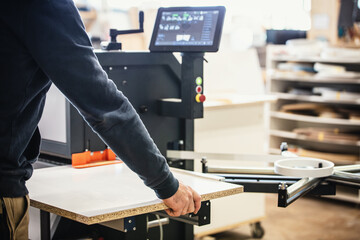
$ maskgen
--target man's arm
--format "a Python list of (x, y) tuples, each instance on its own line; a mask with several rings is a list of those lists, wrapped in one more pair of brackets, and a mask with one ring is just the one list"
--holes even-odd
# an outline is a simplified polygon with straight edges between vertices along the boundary
[(125, 96), (120, 92), (102, 69), (95, 55), (76, 8), (72, 0), (50, 1), (39, 0), (30, 2), (23, 17), (23, 36), (25, 40), (25, 44), (37, 64), (78, 110), (84, 118), (106, 143), (133, 171), (137, 173), (147, 186), (153, 189), (159, 198), (163, 199), (168, 206), (173, 209), (173, 214), (185, 213), (193, 210), (197, 211), (200, 204), (200, 197), (186, 186), (179, 184), (170, 171), (164, 157), (160, 153), (137, 114)]

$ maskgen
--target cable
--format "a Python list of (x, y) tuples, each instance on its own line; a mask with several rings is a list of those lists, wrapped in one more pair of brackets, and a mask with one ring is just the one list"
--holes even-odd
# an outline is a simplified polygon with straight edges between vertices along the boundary
[(163, 228), (162, 224), (160, 220), (160, 216), (155, 214), (156, 217), (159, 221), (159, 226), (160, 236), (160, 240), (163, 240)]

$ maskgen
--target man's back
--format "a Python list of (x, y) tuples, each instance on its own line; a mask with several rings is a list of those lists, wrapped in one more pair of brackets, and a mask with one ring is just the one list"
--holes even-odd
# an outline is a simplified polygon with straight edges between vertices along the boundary
[(172, 196), (178, 187), (178, 183), (169, 170), (165, 160), (158, 150), (141, 121), (139, 117), (127, 99), (108, 78), (98, 62), (75, 5), (71, 0), (47, 1), (43, 0), (27, 1), (8, 1), (0, 11), (0, 50), (1, 54), (0, 79), (1, 92), (0, 155), (0, 196), (18, 196), (27, 193), (24, 183), (31, 175), (32, 171), (31, 164), (38, 155), (40, 137), (37, 127), (43, 108), (46, 93), (52, 81), (79, 111), (89, 124), (126, 164), (144, 180), (145, 184), (155, 190), (159, 197), (163, 199)]
[[(14, 0), (3, 2), (0, 11), (0, 204), (5, 203), (5, 213), (13, 208), (12, 204), (19, 200), (18, 206), (22, 206), (15, 222), (20, 222), (20, 219), (27, 219), (28, 213), (28, 199), (25, 181), (30, 178), (33, 170), (31, 165), (36, 159), (39, 153), (40, 137), (37, 125), (41, 117), (45, 100), (45, 94), (53, 82), (56, 86), (77, 109), (91, 127), (101, 138), (126, 164), (133, 171), (142, 179), (147, 186), (154, 190), (157, 195), (169, 208), (168, 213), (174, 216), (198, 211), (200, 207), (200, 196), (190, 188), (178, 182), (170, 171), (165, 159), (161, 154), (151, 138), (136, 112), (127, 99), (116, 87), (103, 70), (96, 57), (77, 10), (72, 0)], [(10, 236), (15, 236), (17, 226), (8, 225)], [(6, 219), (0, 216), (0, 227), (10, 222), (9, 214), (6, 222), (1, 220)], [(28, 220), (23, 220), (21, 228), (26, 230)], [(23, 233), (22, 238), (27, 240), (27, 234)], [(0, 238), (3, 238), (4, 231), (0, 231)]]
[[(35, 161), (38, 155), (40, 142), (40, 135), (37, 129), (37, 124), (40, 118), (45, 99), (45, 94), (50, 86), (50, 82), (48, 78), (40, 68), (31, 55), (20, 37), (27, 37), (18, 35), (22, 29), (21, 19), (15, 18), (14, 8), (7, 8), (3, 7), (0, 14), (6, 18), (0, 17), (0, 113), (1, 117), (0, 126), (0, 196), (11, 197), (18, 197), (26, 195), (25, 181), (31, 176), (32, 172), (31, 164)], [(12, 28), (6, 21), (12, 21)], [(16, 9), (21, 13), (23, 8)], [(4, 11), (9, 11), (6, 17)]]

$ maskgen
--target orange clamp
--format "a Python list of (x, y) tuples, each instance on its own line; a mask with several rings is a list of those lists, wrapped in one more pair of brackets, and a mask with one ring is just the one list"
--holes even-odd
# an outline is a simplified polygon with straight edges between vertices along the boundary
[(111, 149), (107, 149), (103, 151), (94, 151), (96, 152), (87, 151), (80, 153), (76, 153), (72, 154), (72, 167), (77, 168), (83, 168), (99, 166), (106, 165), (121, 163), (123, 162), (121, 160), (117, 160), (115, 154)]

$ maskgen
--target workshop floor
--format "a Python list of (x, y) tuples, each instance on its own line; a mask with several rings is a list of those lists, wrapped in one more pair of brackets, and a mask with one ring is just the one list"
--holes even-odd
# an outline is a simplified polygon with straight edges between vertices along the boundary
[[(360, 240), (360, 205), (327, 199), (311, 198), (301, 198), (285, 209), (277, 207), (277, 195), (269, 193), (266, 197), (266, 219), (261, 223), (265, 230), (265, 234), (262, 240)], [(251, 240), (250, 230), (249, 225), (245, 225), (236, 229), (211, 236), (202, 238), (201, 240)]]

